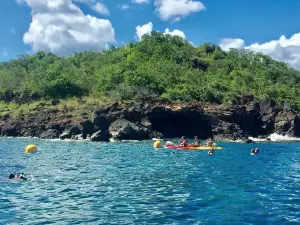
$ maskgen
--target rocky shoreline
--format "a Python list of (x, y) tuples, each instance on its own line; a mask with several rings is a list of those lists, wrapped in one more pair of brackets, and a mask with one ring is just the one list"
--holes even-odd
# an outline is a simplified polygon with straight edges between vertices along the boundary
[(243, 95), (235, 100), (230, 108), (222, 105), (218, 105), (194, 103), (173, 103), (166, 101), (149, 101), (123, 104), (115, 103), (111, 105), (96, 108), (90, 116), (87, 112), (80, 115), (74, 114), (75, 109), (71, 108), (66, 108), (61, 110), (55, 109), (42, 110), (38, 112), (27, 115), (23, 115), (13, 118), (8, 114), (0, 116), (0, 132), (1, 136), (12, 137), (38, 137), (44, 139), (66, 139), (98, 141), (108, 141), (112, 138), (116, 140), (145, 140), (155, 138), (172, 138), (184, 135), (189, 138), (191, 138), (196, 135), (201, 139), (206, 139), (212, 137), (216, 140), (236, 140), (241, 139), (247, 142), (251, 142), (248, 137), (255, 137), (264, 138), (275, 132), (282, 135), (288, 135), (292, 137), (300, 137), (300, 114), (280, 107), (271, 99), (265, 99), (261, 101), (256, 101), (253, 95)]

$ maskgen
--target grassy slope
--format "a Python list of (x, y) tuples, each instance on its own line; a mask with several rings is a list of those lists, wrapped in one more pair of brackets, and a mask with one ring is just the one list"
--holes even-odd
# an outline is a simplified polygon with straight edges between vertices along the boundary
[[(180, 38), (153, 32), (151, 36), (145, 36), (141, 42), (128, 44), (119, 48), (112, 48), (103, 53), (91, 52), (82, 52), (66, 58), (60, 57), (50, 53), (40, 52), (33, 56), (24, 55), (15, 60), (0, 64), (0, 99), (5, 97), (9, 92), (18, 97), (23, 98), (27, 96), (38, 95), (45, 101), (21, 105), (0, 103), (0, 114), (10, 113), (14, 115), (31, 113), (38, 110), (37, 106), (42, 104), (44, 108), (54, 107), (49, 104), (51, 99), (64, 99), (57, 107), (72, 106), (79, 113), (83, 111), (90, 111), (95, 106), (105, 102), (137, 100), (144, 98), (160, 98), (175, 101), (196, 101), (223, 104), (230, 104), (235, 97), (243, 93), (252, 93), (259, 99), (267, 97), (274, 98), (281, 106), (285, 102), (290, 103), (293, 109), (300, 111), (300, 72), (293, 69), (284, 63), (275, 61), (267, 56), (249, 51), (240, 51), (232, 50), (228, 52), (224, 52), (217, 46), (207, 43), (194, 48), (190, 43)], [(86, 103), (79, 103), (71, 97), (85, 97)]]

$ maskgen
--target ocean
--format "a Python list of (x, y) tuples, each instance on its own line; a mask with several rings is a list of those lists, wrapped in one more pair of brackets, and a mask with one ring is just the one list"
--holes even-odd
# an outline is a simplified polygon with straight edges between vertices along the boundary
[[(31, 139), (1, 138), (0, 143), (0, 224), (148, 224), (268, 224), (277, 225), (290, 224), (300, 224), (300, 142), (291, 142), (248, 144), (229, 142), (216, 142), (224, 150), (219, 150), (213, 155), (208, 155), (208, 151), (196, 151), (161, 149), (153, 149), (153, 141), (109, 143), (101, 143)], [(23, 172), (29, 177), (28, 181), (12, 182), (8, 180), (8, 173)], [(24, 149), (27, 144), (34, 144), (39, 148), (36, 154), (25, 154)], [(251, 148), (260, 148), (260, 153), (254, 156), (250, 155)]]

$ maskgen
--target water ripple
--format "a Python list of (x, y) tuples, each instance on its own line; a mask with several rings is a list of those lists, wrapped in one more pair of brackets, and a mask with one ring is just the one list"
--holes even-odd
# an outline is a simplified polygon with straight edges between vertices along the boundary
[[(212, 157), (207, 155), (207, 151), (171, 151), (164, 149), (154, 150), (150, 142), (132, 143), (93, 143), (50, 141), (34, 140), (39, 148), (38, 154), (24, 155), (24, 147), (33, 140), (27, 139), (0, 139), (0, 174), (2, 181), (0, 185), (0, 224), (162, 224), (287, 224), (300, 224), (300, 144), (290, 144), (287, 151), (286, 144), (258, 144), (262, 152), (256, 156), (249, 156), (249, 145), (234, 143), (222, 143), (225, 151), (219, 151)], [(9, 182), (5, 180), (8, 174), (14, 171), (23, 171), (31, 176), (31, 180), (26, 182)]]

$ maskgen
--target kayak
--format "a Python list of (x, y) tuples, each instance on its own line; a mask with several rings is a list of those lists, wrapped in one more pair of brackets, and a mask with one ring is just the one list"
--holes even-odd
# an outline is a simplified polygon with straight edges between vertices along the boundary
[(211, 150), (213, 148), (215, 150), (222, 150), (222, 147), (210, 147), (206, 146), (192, 147), (185, 147), (178, 145), (169, 145), (164, 147), (167, 147), (165, 148), (176, 149), (191, 150)]

